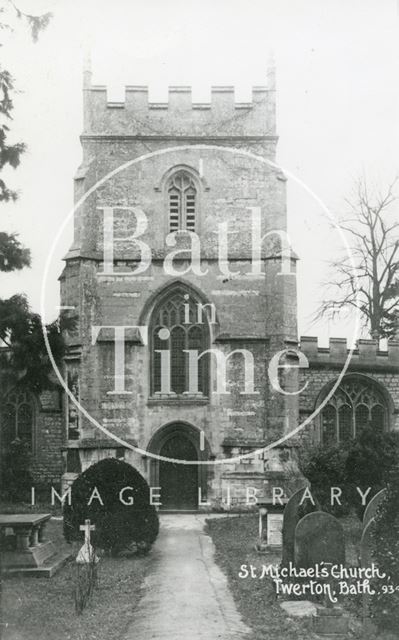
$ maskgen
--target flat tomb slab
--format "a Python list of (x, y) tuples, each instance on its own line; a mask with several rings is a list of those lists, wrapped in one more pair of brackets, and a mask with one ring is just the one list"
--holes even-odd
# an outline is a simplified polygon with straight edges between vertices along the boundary
[(280, 606), (289, 616), (296, 617), (309, 617), (315, 615), (317, 611), (317, 607), (315, 603), (308, 601), (304, 600), (300, 601), (296, 600), (294, 601), (286, 601), (280, 602)]
[[(0, 528), (2, 552), (2, 566), (5, 573), (18, 573), (51, 576), (70, 556), (69, 552), (58, 553), (53, 542), (44, 540), (44, 532), (46, 523), (50, 520), (52, 514), (39, 514), (0, 514)], [(13, 536), (9, 533), (11, 529)]]
[(36, 514), (0, 514), (0, 527), (27, 526), (36, 526), (45, 522), (51, 518), (51, 514)]
[(2, 551), (2, 567), (5, 571), (9, 568), (26, 567), (38, 567), (55, 554), (56, 550), (53, 542), (49, 541), (40, 543), (25, 550), (11, 551)]
[(72, 554), (67, 551), (61, 551), (50, 557), (39, 566), (31, 567), (15, 567), (4, 569), (4, 575), (18, 575), (34, 577), (39, 577), (50, 578), (72, 558)]

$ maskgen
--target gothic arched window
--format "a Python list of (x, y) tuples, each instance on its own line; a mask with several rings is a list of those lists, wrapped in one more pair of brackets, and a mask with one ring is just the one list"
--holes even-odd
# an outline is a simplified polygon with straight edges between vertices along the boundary
[[(192, 292), (182, 287), (174, 287), (168, 296), (164, 297), (155, 307), (152, 315), (151, 326), (151, 393), (168, 393), (180, 395), (186, 393), (190, 393), (189, 354), (185, 350), (196, 350), (199, 355), (209, 348), (209, 328), (206, 313), (201, 310), (201, 302)], [(195, 371), (191, 371), (191, 384), (196, 376), (197, 393), (207, 396), (209, 386), (208, 382), (209, 356), (207, 354), (197, 359)]]
[(187, 171), (179, 170), (171, 176), (167, 184), (169, 223), (169, 232), (184, 230), (195, 232), (196, 226), (197, 202), (197, 189), (194, 181), (192, 177)]
[(1, 408), (1, 447), (3, 452), (8, 449), (10, 445), (14, 440), (18, 439), (25, 443), (30, 451), (33, 452), (34, 425), (35, 415), (33, 399), (29, 393), (20, 391), (13, 391), (5, 397), (3, 406)]
[(327, 446), (348, 441), (356, 437), (365, 426), (370, 425), (376, 430), (383, 431), (387, 424), (387, 410), (385, 401), (381, 393), (373, 382), (361, 378), (351, 377), (343, 381), (321, 412), (321, 442)]

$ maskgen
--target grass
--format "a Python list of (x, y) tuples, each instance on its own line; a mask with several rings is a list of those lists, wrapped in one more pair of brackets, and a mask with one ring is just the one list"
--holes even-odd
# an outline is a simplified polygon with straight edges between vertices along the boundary
[[(76, 582), (76, 567), (73, 561), (69, 563), (50, 579), (27, 577), (5, 577), (3, 581), (2, 608), (2, 619), (8, 623), (1, 640), (110, 640), (119, 640), (124, 634), (133, 615), (134, 608), (140, 598), (143, 581), (149, 562), (149, 558), (118, 559), (105, 557), (101, 559), (98, 571), (99, 580), (91, 601), (81, 616), (76, 614), (73, 595)], [(58, 549), (66, 544), (62, 535), (62, 520), (52, 520), (47, 528), (48, 538), (54, 540)]]
[(208, 529), (216, 548), (216, 561), (227, 574), (231, 591), (244, 621), (253, 630), (253, 640), (309, 640), (316, 637), (312, 632), (311, 619), (288, 618), (277, 602), (272, 581), (267, 578), (263, 579), (255, 578), (239, 578), (239, 572), (242, 564), (253, 565), (260, 571), (262, 564), (278, 563), (281, 559), (279, 554), (258, 555), (254, 547), (257, 539), (258, 523), (258, 515), (245, 515), (234, 518), (207, 520)]
[[(308, 618), (293, 618), (286, 615), (275, 596), (272, 580), (268, 578), (261, 579), (249, 577), (245, 579), (239, 577), (240, 568), (242, 564), (253, 565), (259, 571), (263, 564), (279, 564), (281, 560), (281, 551), (259, 556), (254, 547), (257, 539), (258, 527), (258, 517), (254, 515), (244, 515), (240, 517), (207, 520), (208, 529), (216, 548), (216, 560), (227, 575), (233, 596), (244, 621), (253, 631), (253, 640), (307, 640), (319, 638), (312, 633), (312, 620)], [(361, 640), (398, 640), (399, 636), (383, 633), (365, 632), (361, 623), (361, 607), (360, 596), (357, 595), (355, 603), (349, 596), (343, 604), (350, 614), (350, 638)], [(362, 527), (360, 522), (354, 515), (341, 519), (344, 529), (346, 545), (346, 556), (347, 564), (352, 566), (358, 564), (359, 547)]]

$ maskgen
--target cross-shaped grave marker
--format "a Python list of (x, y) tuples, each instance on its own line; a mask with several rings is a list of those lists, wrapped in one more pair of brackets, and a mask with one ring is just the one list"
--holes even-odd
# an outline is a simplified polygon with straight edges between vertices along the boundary
[(85, 532), (85, 538), (84, 543), (81, 548), (76, 558), (76, 563), (83, 564), (96, 563), (100, 560), (96, 555), (93, 548), (91, 544), (91, 531), (95, 531), (95, 525), (92, 525), (89, 519), (86, 519), (84, 525), (80, 525), (80, 530)]

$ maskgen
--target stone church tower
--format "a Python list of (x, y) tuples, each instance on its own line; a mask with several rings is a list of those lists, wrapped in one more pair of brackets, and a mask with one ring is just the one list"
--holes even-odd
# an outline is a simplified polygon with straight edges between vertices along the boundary
[[(253, 87), (251, 103), (235, 103), (233, 86), (212, 87), (210, 103), (192, 103), (190, 87), (169, 87), (169, 103), (149, 103), (147, 86), (127, 86), (124, 103), (108, 102), (106, 87), (91, 85), (90, 72), (85, 72), (84, 103), (83, 160), (75, 179), (76, 206), (74, 239), (61, 280), (62, 306), (72, 307), (78, 318), (76, 331), (69, 336), (69, 352), (64, 366), (71, 396), (68, 400), (68, 438), (64, 484), (71, 482), (82, 469), (105, 456), (125, 457), (156, 488), (164, 509), (195, 509), (202, 504), (245, 503), (247, 487), (263, 491), (265, 464), (273, 468), (273, 454), (278, 460), (278, 452), (248, 454), (277, 439), (297, 423), (296, 398), (278, 391), (268, 368), (275, 354), (297, 345), (295, 259), (283, 243), (286, 226), (286, 178), (274, 164), (277, 146), (274, 69), (269, 69), (266, 86)], [(280, 369), (276, 379), (293, 387), (298, 383)], [(71, 400), (73, 396), (87, 412), (83, 415)]]

